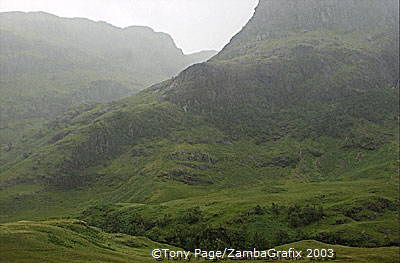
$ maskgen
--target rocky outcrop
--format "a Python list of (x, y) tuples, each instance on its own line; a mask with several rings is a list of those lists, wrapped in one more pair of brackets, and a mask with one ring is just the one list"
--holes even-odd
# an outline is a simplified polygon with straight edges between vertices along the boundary
[[(221, 52), (206, 63), (198, 64), (188, 68), (164, 88), (164, 98), (180, 105), (185, 109), (204, 112), (208, 111), (219, 112), (245, 104), (267, 109), (276, 106), (280, 107), (315, 100), (330, 102), (342, 97), (357, 96), (357, 92), (381, 86), (391, 86), (398, 81), (398, 2), (393, 0), (378, 1), (374, 0), (328, 0), (324, 1), (314, 0), (261, 0), (254, 16)], [(362, 45), (368, 46), (371, 50), (367, 52)], [(342, 77), (351, 72), (347, 77)]]
[(397, 0), (296, 0), (261, 0), (254, 15), (242, 31), (238, 33), (217, 57), (222, 58), (226, 56), (225, 51), (240, 44), (287, 36), (291, 33), (295, 32), (300, 33), (323, 29), (329, 29), (343, 31), (370, 31), (376, 29), (380, 30), (384, 27), (398, 28), (399, 20), (398, 12), (399, 8), (399, 4)]

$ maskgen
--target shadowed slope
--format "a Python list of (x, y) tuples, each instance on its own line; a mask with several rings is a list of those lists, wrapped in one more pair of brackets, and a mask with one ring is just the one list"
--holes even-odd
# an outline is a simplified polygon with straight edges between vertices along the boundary
[[(319, 10), (325, 10), (326, 1), (319, 1), (310, 13), (317, 19), (306, 20), (313, 25), (307, 33), (287, 26), (288, 34), (261, 39), (248, 37), (246, 32), (263, 32), (264, 18), (271, 12), (276, 13), (278, 21), (288, 19), (281, 9), (281, 5), (289, 5), (292, 13), (305, 11), (290, 5), (293, 1), (265, 1), (260, 3), (254, 18), (219, 55), (207, 62), (189, 67), (175, 78), (153, 86), (139, 94), (111, 104), (90, 105), (72, 110), (49, 125), (28, 142), (35, 148), (21, 160), (5, 165), (0, 176), (2, 214), (4, 221), (19, 218), (44, 218), (54, 215), (77, 214), (92, 205), (81, 216), (87, 221), (108, 231), (142, 235), (190, 249), (200, 245), (208, 246), (269, 247), (303, 239), (316, 239), (324, 242), (367, 247), (399, 245), (397, 221), (398, 191), (397, 165), (398, 161), (398, 35), (392, 23), (397, 17), (386, 17), (386, 12), (367, 12), (365, 17), (356, 16), (371, 2), (355, 1), (329, 1), (349, 13), (348, 30), (343, 31), (319, 22)], [(384, 17), (383, 24), (373, 28), (357, 27), (365, 20), (375, 21), (376, 17)], [(386, 1), (391, 8), (397, 7), (397, 1)], [(270, 3), (277, 10), (267, 10)]]

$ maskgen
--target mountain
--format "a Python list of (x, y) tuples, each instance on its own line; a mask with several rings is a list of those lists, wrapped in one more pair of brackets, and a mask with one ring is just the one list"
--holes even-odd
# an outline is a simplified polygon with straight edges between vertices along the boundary
[(78, 218), (107, 232), (145, 236), (153, 240), (188, 249), (198, 248), (211, 249), (229, 247), (242, 248), (268, 248), (301, 240), (313, 239), (325, 243), (361, 247), (399, 246), (398, 208), (399, 88), (399, 50), (397, 1), (341, 0), (313, 1), (261, 0), (253, 17), (222, 51), (207, 62), (190, 66), (174, 78), (152, 86), (132, 96), (113, 103), (82, 105), (71, 110), (50, 123), (33, 137), (26, 138), (26, 149), (11, 149), (6, 153), (16, 157), (3, 165), (0, 176), (2, 221), (70, 216)]
[(340, 1), (330, 0), (321, 2), (317, 0), (302, 0), (298, 1), (260, 1), (255, 14), (249, 22), (247, 26), (232, 39), (225, 51), (220, 53), (226, 55), (226, 51), (232, 52), (235, 46), (239, 47), (245, 43), (261, 41), (273, 38), (284, 38), (294, 33), (306, 33), (310, 31), (317, 31), (323, 29), (334, 30), (344, 34), (356, 31), (372, 31), (376, 30), (380, 31), (384, 27), (390, 27), (394, 30), (398, 21), (397, 10), (392, 8), (394, 3), (389, 0), (385, 0), (381, 2), (373, 0), (367, 0), (362, 3), (358, 0), (351, 0), (341, 3)]
[(30, 127), (37, 127), (45, 120), (50, 120), (74, 106), (84, 102), (109, 102), (132, 94), (150, 85), (169, 78), (188, 66), (195, 63), (205, 61), (216, 53), (210, 52), (188, 55), (184, 55), (168, 34), (155, 32), (150, 27), (134, 26), (119, 28), (103, 22), (96, 22), (81, 18), (63, 18), (43, 12), (6, 12), (0, 14), (0, 78), (2, 89), (1, 104), (1, 128), (0, 145), (16, 144), (23, 135), (30, 134)]

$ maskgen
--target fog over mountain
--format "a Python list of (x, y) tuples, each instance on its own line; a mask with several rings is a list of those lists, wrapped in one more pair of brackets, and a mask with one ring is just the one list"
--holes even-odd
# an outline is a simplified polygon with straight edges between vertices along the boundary
[(63, 18), (43, 12), (0, 12), (0, 80), (2, 84), (2, 92), (0, 108), (3, 132), (0, 137), (0, 144), (12, 143), (32, 124), (51, 119), (75, 105), (85, 102), (106, 102), (118, 99), (132, 94), (150, 85), (172, 77), (191, 64), (205, 61), (214, 55), (217, 51), (208, 51), (186, 55), (176, 45), (170, 35), (155, 31), (149, 27), (141, 26), (130, 26), (122, 29), (104, 22), (95, 22), (85, 18)]
[[(355, 263), (377, 262), (392, 263), (399, 261), (400, 229), (398, 222), (399, 208), (399, 17), (398, 0), (260, 0), (253, 16), (219, 53), (202, 62), (190, 65), (171, 78), (154, 84), (122, 99), (75, 105), (48, 120), (20, 138), (17, 143), (2, 145), (0, 160), (0, 246), (8, 262), (23, 262), (27, 257), (33, 263), (44, 261), (67, 262), (72, 257), (83, 262), (94, 260), (101, 262), (155, 262), (154, 249), (164, 248), (189, 252), (201, 249), (207, 252), (232, 248), (236, 251), (312, 251), (311, 259)], [(119, 28), (83, 19), (67, 19), (63, 32), (75, 32), (76, 26), (91, 37), (67, 34), (72, 41), (63, 40), (63, 34), (54, 36), (54, 28), (35, 26), (21, 33), (30, 37), (33, 49), (25, 49), (15, 28), (3, 35), (19, 45), (8, 45), (6, 50), (22, 47), (15, 57), (36, 59), (34, 64), (23, 63), (24, 75), (39, 72), (58, 78), (52, 74), (76, 67), (87, 78), (95, 68), (109, 81), (93, 82), (88, 94), (85, 89), (78, 91), (79, 96), (107, 94), (109, 90), (129, 86), (129, 78), (114, 82), (107, 74), (114, 76), (141, 61), (150, 75), (172, 69), (156, 63), (158, 57), (178, 61), (213, 55), (206, 52), (186, 56), (176, 47), (168, 36), (143, 27)], [(74, 65), (55, 45), (66, 51), (74, 50)], [(46, 31), (47, 41), (37, 41), (38, 29)], [(5, 72), (12, 77), (12, 59)], [(145, 52), (134, 52), (129, 49), (137, 45)], [(140, 55), (149, 55), (152, 61), (142, 60)], [(131, 33), (140, 36), (140, 40), (129, 37)], [(110, 45), (116, 52), (108, 53)], [(30, 78), (25, 87), (34, 82)], [(258, 261), (259, 256), (247, 262)]]
[(171, 35), (178, 47), (188, 54), (204, 50), (219, 50), (228, 43), (232, 35), (236, 34), (250, 18), (253, 14), (258, 1), (254, 0), (152, 0), (87, 0), (83, 1), (73, 0), (66, 1), (62, 0), (1, 0), (0, 5), (0, 11), (43, 11), (64, 17), (84, 17), (96, 21), (105, 21), (119, 27), (127, 27), (133, 25), (139, 25), (148, 26), (159, 32), (164, 32)]

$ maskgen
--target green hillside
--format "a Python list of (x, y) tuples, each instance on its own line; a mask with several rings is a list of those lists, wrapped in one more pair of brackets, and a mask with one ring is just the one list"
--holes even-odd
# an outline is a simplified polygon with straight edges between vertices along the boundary
[[(2, 262), (13, 263), (28, 262), (32, 263), (69, 262), (126, 262), (135, 263), (156, 262), (151, 257), (152, 248), (177, 250), (181, 249), (158, 243), (142, 237), (137, 237), (120, 234), (109, 234), (102, 232), (98, 229), (88, 226), (83, 221), (71, 220), (53, 220), (44, 222), (22, 221), (15, 223), (0, 224), (0, 246)], [(310, 240), (306, 240), (277, 247), (276, 250), (285, 250), (292, 248), (306, 252), (308, 248), (333, 249), (336, 254), (335, 262), (346, 262), (353, 263), (371, 262), (375, 260), (384, 263), (398, 262), (398, 255), (399, 249), (395, 247), (381, 248), (353, 248), (344, 246), (330, 245)], [(204, 260), (194, 260), (198, 262), (209, 262)], [(240, 261), (244, 263), (253, 261)]]
[[(0, 172), (0, 221), (7, 222), (25, 219), (40, 220), (62, 217), (78, 218), (109, 233), (122, 233), (138, 236), (190, 250), (195, 248), (212, 249), (231, 247), (242, 249), (274, 247), (303, 240), (312, 240), (335, 245), (346, 255), (340, 259), (344, 262), (371, 262), (372, 258), (385, 262), (395, 262), (399, 244), (398, 214), (399, 210), (399, 107), (398, 18), (398, 1), (386, 0), (384, 5), (374, 1), (348, 0), (316, 1), (262, 0), (249, 24), (216, 56), (207, 62), (191, 66), (173, 78), (153, 86), (133, 96), (111, 103), (81, 105), (60, 116), (31, 137), (26, 138), (24, 148), (10, 149), (6, 155), (14, 157), (2, 166)], [(293, 24), (287, 22), (287, 14), (300, 16), (304, 11), (310, 16)], [(271, 24), (264, 22), (270, 13), (277, 15)], [(371, 27), (365, 26), (382, 18)]]
[[(185, 55), (175, 44), (172, 38), (164, 33), (154, 32), (150, 27), (134, 26), (123, 28), (118, 28), (104, 22), (96, 22), (81, 18), (63, 18), (41, 12), (2, 12), (0, 16), (0, 83), (1, 87), (0, 110), (0, 147), (7, 149), (23, 144), (20, 140), (32, 135), (43, 123), (63, 113), (73, 106), (85, 102), (110, 102), (133, 94), (150, 85), (174, 76), (189, 65), (207, 60), (214, 55), (214, 51)], [(1, 156), (0, 162), (4, 161)]]
[(377, 248), (355, 248), (335, 245), (331, 245), (325, 244), (311, 240), (306, 240), (282, 246), (275, 248), (278, 250), (286, 250), (292, 247), (298, 250), (305, 251), (310, 248), (318, 248), (333, 249), (337, 255), (334, 262), (356, 262), (358, 263), (367, 262), (394, 263), (399, 261), (399, 247)]
[(151, 241), (145, 238), (129, 236), (122, 234), (109, 234), (102, 232), (98, 229), (88, 226), (83, 221), (61, 220), (44, 222), (22, 221), (14, 223), (9, 223), (0, 225), (0, 239), (1, 261), (9, 263), (32, 262), (48, 263), (55, 262), (154, 262), (150, 256), (153, 247), (174, 249), (173, 247)]

